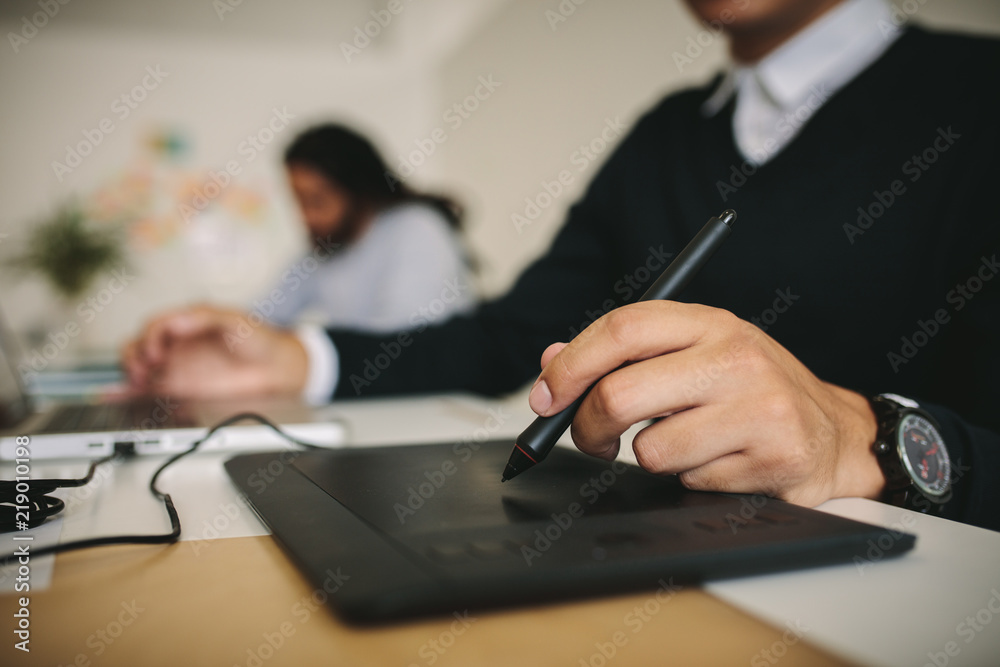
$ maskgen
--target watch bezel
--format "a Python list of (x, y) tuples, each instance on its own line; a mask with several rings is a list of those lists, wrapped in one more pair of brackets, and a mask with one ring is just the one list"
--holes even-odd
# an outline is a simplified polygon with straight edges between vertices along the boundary
[[(949, 497), (951, 489), (951, 462), (950, 455), (939, 428), (931, 416), (919, 409), (909, 408), (904, 407), (898, 414), (898, 419), (893, 429), (892, 435), (895, 446), (895, 452), (914, 490), (933, 501), (942, 502)], [(941, 449), (946, 473), (944, 487), (939, 492), (922, 480), (912, 464), (910, 458), (907, 454), (903, 438), (905, 421), (912, 418), (918, 420), (933, 433)]]

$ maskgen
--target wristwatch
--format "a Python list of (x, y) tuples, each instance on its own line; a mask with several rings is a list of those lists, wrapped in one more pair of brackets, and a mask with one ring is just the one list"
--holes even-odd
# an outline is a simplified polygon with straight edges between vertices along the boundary
[(951, 463), (947, 449), (935, 420), (914, 401), (894, 394), (882, 394), (868, 399), (879, 423), (873, 450), (887, 482), (883, 500), (891, 504), (926, 513), (938, 513), (942, 506), (951, 496)]

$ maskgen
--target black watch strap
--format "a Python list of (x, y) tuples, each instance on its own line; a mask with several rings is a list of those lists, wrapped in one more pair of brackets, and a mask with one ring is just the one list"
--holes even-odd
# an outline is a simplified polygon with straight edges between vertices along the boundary
[(896, 430), (905, 412), (918, 411), (924, 414), (916, 402), (894, 394), (882, 394), (868, 398), (877, 421), (877, 433), (873, 451), (886, 480), (886, 486), (881, 500), (889, 504), (921, 512), (938, 514), (942, 507), (942, 502), (947, 499), (932, 500), (919, 491), (906, 471), (896, 445)]
[(883, 395), (870, 397), (869, 401), (877, 420), (877, 429), (876, 440), (873, 446), (874, 453), (886, 479), (886, 493), (895, 493), (912, 485), (912, 482), (904, 470), (902, 462), (896, 451), (893, 435), (902, 413), (902, 405)]

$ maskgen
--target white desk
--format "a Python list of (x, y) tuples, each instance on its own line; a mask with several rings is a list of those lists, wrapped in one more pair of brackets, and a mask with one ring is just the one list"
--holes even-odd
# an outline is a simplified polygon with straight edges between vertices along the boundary
[[(917, 549), (900, 559), (711, 583), (706, 590), (776, 627), (796, 626), (806, 641), (854, 663), (908, 667), (931, 664), (1000, 666), (1000, 534), (912, 513), (866, 500), (846, 499), (828, 502), (821, 510), (889, 527), (901, 527), (918, 536)], [(448, 441), (484, 437), (514, 437), (533, 417), (522, 394), (498, 403), (463, 396), (347, 402), (319, 410), (316, 418), (337, 418), (349, 425), (349, 446)], [(184, 529), (182, 548), (198, 556), (221, 544), (210, 539), (266, 535), (266, 529), (241, 502), (221, 465), (231, 452), (204, 452), (182, 461), (162, 476), (160, 485), (174, 497)], [(139, 458), (109, 467), (88, 487), (60, 492), (69, 504), (62, 526), (63, 541), (102, 534), (150, 533), (170, 530), (163, 508), (145, 489), (160, 458)], [(36, 461), (32, 475), (82, 475), (82, 464), (54, 464)], [(9, 463), (0, 467), (3, 477), (11, 476)]]
[[(501, 438), (515, 436), (532, 415), (523, 400), (496, 403), (463, 396), (360, 401), (329, 406), (315, 411), (316, 420), (338, 420), (346, 426), (348, 442), (344, 446), (357, 447), (409, 443), (449, 442), (478, 437)], [(170, 525), (161, 502), (152, 496), (147, 489), (149, 479), (166, 457), (143, 456), (99, 467), (93, 482), (86, 486), (56, 492), (68, 505), (62, 528), (62, 542), (97, 535), (169, 532)], [(246, 509), (221, 465), (238, 451), (232, 450), (215, 450), (208, 441), (203, 450), (179, 461), (164, 472), (159, 479), (159, 487), (172, 496), (182, 521), (182, 540), (188, 541), (211, 537), (238, 537), (268, 534), (251, 510)], [(86, 465), (78, 462), (38, 460), (31, 463), (33, 477), (80, 477), (86, 472)], [(12, 474), (12, 465), (0, 461), (0, 475), (9, 478)], [(231, 518), (234, 503), (245, 510)]]

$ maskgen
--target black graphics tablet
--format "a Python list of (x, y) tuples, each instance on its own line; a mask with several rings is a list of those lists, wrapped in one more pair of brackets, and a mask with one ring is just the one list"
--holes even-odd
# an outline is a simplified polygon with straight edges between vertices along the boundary
[(331, 605), (347, 620), (363, 622), (660, 588), (713, 579), (863, 560), (872, 544), (892, 544), (886, 556), (911, 550), (916, 538), (763, 497), (693, 492), (683, 489), (674, 477), (659, 477), (622, 462), (610, 463), (557, 447), (543, 463), (503, 485), (499, 479), (512, 445), (511, 440), (478, 444), (467, 443), (240, 455), (225, 463), (228, 474), (295, 563), (315, 586), (327, 589)]

